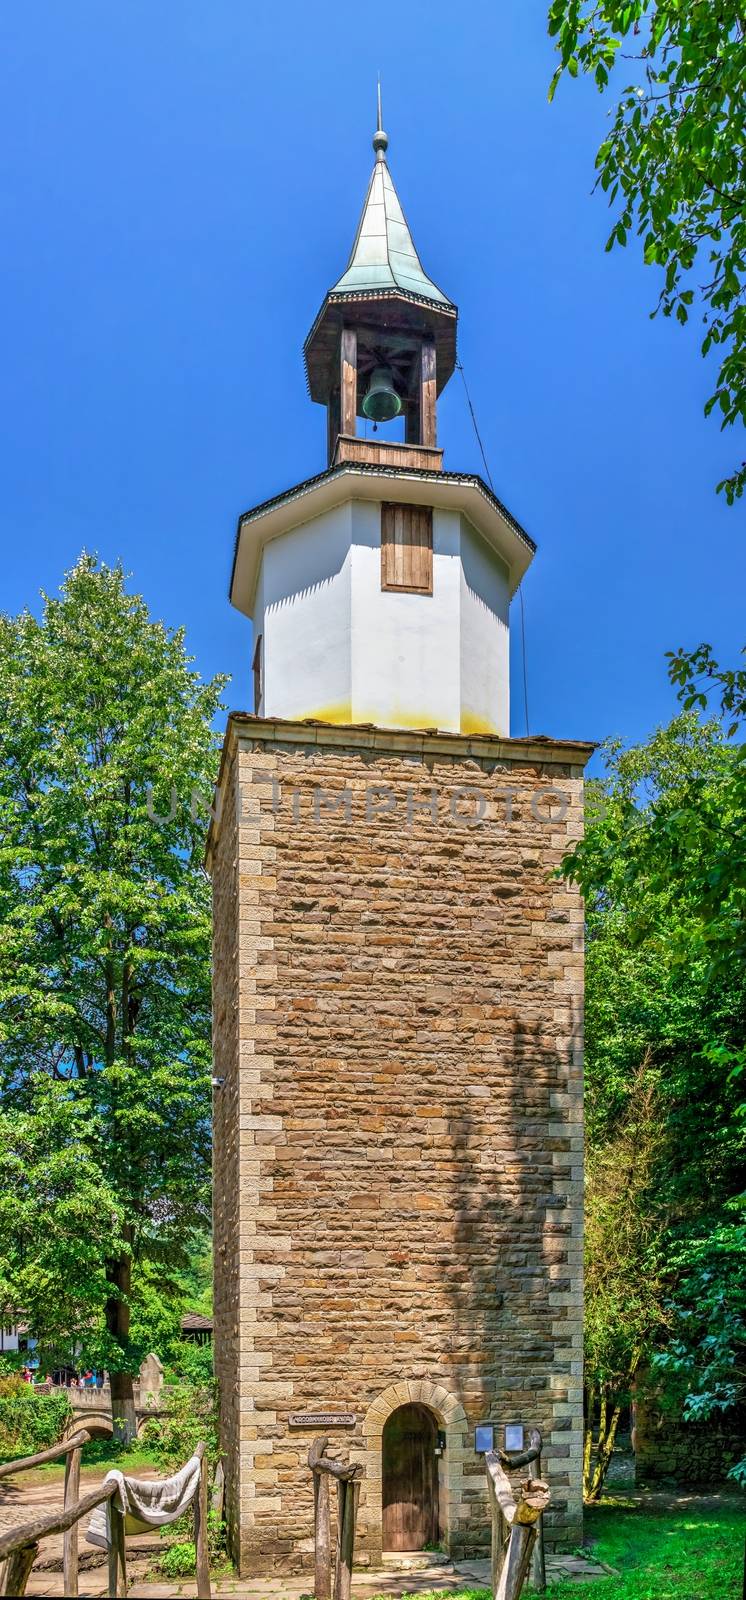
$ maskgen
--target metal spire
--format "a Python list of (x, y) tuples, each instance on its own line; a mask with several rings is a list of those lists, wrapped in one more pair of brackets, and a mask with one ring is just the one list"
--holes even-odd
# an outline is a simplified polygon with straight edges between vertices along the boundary
[(381, 82), (379, 73), (377, 89), (377, 128), (373, 140), (373, 147), (376, 154), (376, 161), (382, 163), (385, 159), (385, 153), (388, 147), (389, 140), (387, 135), (383, 129), (382, 122), (381, 89)]

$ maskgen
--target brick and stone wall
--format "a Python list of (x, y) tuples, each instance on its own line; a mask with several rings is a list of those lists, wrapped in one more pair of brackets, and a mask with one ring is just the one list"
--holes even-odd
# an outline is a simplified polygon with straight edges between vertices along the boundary
[(544, 1471), (552, 1488), (548, 1543), (575, 1544), (581, 1525), (582, 1369), (582, 909), (577, 893), (549, 875), (581, 828), (582, 769), (590, 747), (268, 722), (237, 716), (230, 721), (209, 859), (215, 888), (215, 1073), (225, 1081), (215, 1092), (215, 1337), (232, 1543), (243, 1572), (296, 1571), (311, 1560), (312, 1496), (306, 1457), (311, 1434), (289, 1425), (291, 1411), (353, 1411), (355, 1428), (325, 1432), (365, 1465), (358, 1530), (358, 1558), (376, 1565), (381, 1556), (381, 1433), (389, 1412), (411, 1399), (430, 1405), (447, 1440), (440, 1466), (440, 1512), (444, 1541), (453, 1553), (483, 1551), (489, 1539), (483, 1467), (473, 1448), (473, 1424), (488, 1418), (540, 1425), (545, 1439)]

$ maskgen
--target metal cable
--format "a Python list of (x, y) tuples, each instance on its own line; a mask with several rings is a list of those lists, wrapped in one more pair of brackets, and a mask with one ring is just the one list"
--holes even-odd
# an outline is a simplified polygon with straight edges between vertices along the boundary
[[(524, 600), (521, 581), (518, 585), (518, 594), (520, 601), (522, 670), (524, 699), (524, 715), (526, 736), (529, 737), (529, 724), (526, 647)], [(466, 380), (464, 369), (461, 360), (456, 360), (456, 366), (460, 373), (475, 434), (480, 451), (486, 475), (492, 492), (496, 494), (494, 485)]]

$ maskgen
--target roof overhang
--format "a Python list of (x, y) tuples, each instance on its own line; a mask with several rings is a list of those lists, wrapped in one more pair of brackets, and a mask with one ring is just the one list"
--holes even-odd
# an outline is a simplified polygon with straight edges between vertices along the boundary
[(266, 543), (351, 500), (379, 502), (393, 498), (402, 503), (426, 505), (463, 514), (486, 542), (504, 559), (509, 571), (511, 596), (529, 567), (536, 550), (535, 543), (479, 476), (404, 468), (387, 468), (347, 462), (321, 473), (242, 514), (238, 522), (229, 596), (232, 604), (245, 615), (252, 617), (261, 556)]

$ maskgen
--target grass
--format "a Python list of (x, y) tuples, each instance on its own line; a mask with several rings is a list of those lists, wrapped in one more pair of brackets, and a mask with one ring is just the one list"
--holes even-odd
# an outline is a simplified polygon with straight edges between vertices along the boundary
[[(545, 1600), (742, 1600), (746, 1519), (742, 1508), (731, 1500), (713, 1507), (711, 1500), (703, 1508), (668, 1508), (609, 1500), (585, 1513), (586, 1536), (597, 1559), (616, 1569), (617, 1575), (580, 1583), (567, 1580), (550, 1584)], [(488, 1589), (464, 1588), (449, 1595), (447, 1600), (492, 1600)], [(444, 1600), (443, 1594), (418, 1594), (413, 1600)]]
[[(152, 1448), (137, 1439), (128, 1449), (108, 1438), (92, 1440), (83, 1447), (81, 1461), (81, 1479), (99, 1476), (112, 1468), (118, 1468), (134, 1475), (141, 1469), (158, 1469), (159, 1465)], [(53, 1482), (64, 1477), (64, 1457), (18, 1475), (19, 1481), (29, 1485)]]
[[(644, 1600), (740, 1600), (742, 1593), (746, 1522), (743, 1509), (733, 1502), (689, 1508), (607, 1501), (586, 1511), (585, 1532), (595, 1557), (618, 1571), (619, 1577), (582, 1583), (582, 1593), (586, 1600)], [(578, 1593), (578, 1586), (567, 1581), (550, 1585), (546, 1600), (567, 1600)]]

